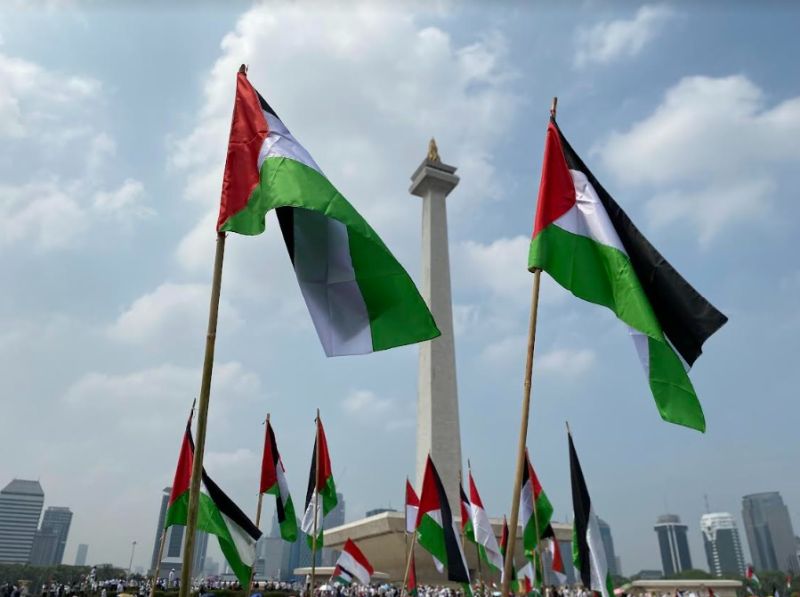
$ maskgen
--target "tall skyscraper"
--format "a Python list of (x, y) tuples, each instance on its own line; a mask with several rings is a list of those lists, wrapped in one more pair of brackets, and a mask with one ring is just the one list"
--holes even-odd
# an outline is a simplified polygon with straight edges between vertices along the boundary
[(743, 576), (745, 572), (745, 563), (739, 535), (735, 520), (730, 513), (708, 513), (701, 516), (700, 523), (709, 570), (713, 576), (734, 575)]
[(794, 532), (788, 510), (778, 492), (766, 492), (743, 496), (742, 514), (754, 567), (758, 570), (779, 570), (796, 573), (800, 572), (800, 565), (797, 557)]
[(617, 558), (615, 552), (613, 539), (609, 525), (602, 519), (598, 518), (598, 524), (606, 558), (606, 561), (609, 571), (612, 575), (616, 575), (620, 574), (617, 568)]
[(669, 577), (679, 572), (693, 568), (687, 537), (687, 526), (681, 523), (678, 515), (666, 514), (658, 517), (657, 522), (654, 528), (657, 533), (664, 576)]
[[(185, 527), (175, 525), (169, 527), (166, 532), (163, 555), (159, 567), (159, 576), (165, 577), (169, 574), (170, 570), (174, 570), (176, 575), (180, 575), (183, 557), (184, 533)], [(152, 555), (150, 573), (154, 572), (157, 563), (162, 531), (164, 526), (171, 487), (165, 487), (163, 491)], [(205, 532), (197, 531), (195, 541), (192, 569), (193, 576), (201, 574), (204, 569), (208, 542), (208, 536)]]
[(28, 562), (30, 556), (44, 501), (44, 493), (39, 482), (30, 480), (14, 479), (0, 492), (0, 563), (16, 563), (23, 564)]
[(79, 544), (77, 550), (75, 562), (75, 566), (85, 566), (87, 562), (88, 550), (88, 544)]
[(63, 557), (73, 514), (68, 507), (48, 507), (45, 511), (42, 520), (40, 528), (39, 536), (53, 535), (55, 539), (52, 551), (48, 551), (47, 555), (44, 559), (43, 565), (60, 565), (63, 561)]
[[(342, 493), (337, 493), (337, 506), (324, 518), (324, 524), (325, 528), (331, 528), (343, 525), (345, 521), (345, 501)], [(327, 548), (323, 548), (322, 553), (322, 565), (333, 566), (338, 558), (340, 551)]]

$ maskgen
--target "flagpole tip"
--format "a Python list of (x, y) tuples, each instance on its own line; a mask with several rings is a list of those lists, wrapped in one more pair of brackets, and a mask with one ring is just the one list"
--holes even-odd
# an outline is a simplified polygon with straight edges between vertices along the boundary
[(239, 74), (244, 74), (246, 77), (248, 68), (245, 64), (241, 64), (238, 71)]
[(565, 424), (568, 435), (571, 435), (571, 431), (570, 426), (568, 421), (565, 421)]
[(550, 112), (551, 117), (555, 119), (556, 117), (557, 109), (558, 97), (554, 96), (551, 103)]

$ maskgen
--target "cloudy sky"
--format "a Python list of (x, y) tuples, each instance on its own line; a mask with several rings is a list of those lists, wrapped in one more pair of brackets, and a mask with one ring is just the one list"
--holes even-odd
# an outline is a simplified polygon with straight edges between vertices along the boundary
[[(705, 567), (698, 523), (706, 493), (713, 509), (740, 514), (742, 494), (780, 490), (800, 531), (796, 362), (800, 349), (800, 268), (797, 264), (800, 80), (795, 76), (800, 10), (781, 3), (613, 4), (601, 2), (492, 5), (453, 2), (319, 6), (303, 2), (158, 7), (154, 4), (5, 6), (0, 15), (0, 409), (0, 486), (16, 477), (41, 479), (48, 505), (68, 505), (76, 512), (65, 559), (72, 563), (78, 542), (90, 544), (89, 559), (127, 565), (131, 540), (140, 542), (134, 565), (149, 565), (161, 489), (170, 484), (185, 416), (199, 385), (216, 215), (237, 66), (248, 62), (251, 79), (342, 192), (368, 219), (415, 278), (419, 274), (420, 200), (407, 194), (409, 179), (434, 135), (444, 160), (458, 167), (462, 182), (448, 200), (463, 454), (470, 459), (488, 511), (497, 516), (509, 510), (531, 279), (525, 268), (550, 97), (558, 94), (560, 126), (596, 174), (666, 257), (731, 320), (707, 345), (692, 374), (709, 422), (706, 435), (661, 422), (626, 331), (608, 311), (575, 301), (548, 280), (543, 284), (529, 443), (537, 470), (561, 521), (571, 516), (564, 420), (570, 421), (597, 511), (610, 523), (625, 573), (660, 567), (653, 521), (667, 510), (689, 523), (694, 564)], [(373, 507), (402, 505), (404, 477), (413, 474), (417, 350), (412, 346), (366, 357), (324, 358), (272, 218), (263, 236), (229, 238), (208, 438), (207, 469), (248, 512), (254, 511), (263, 417), (271, 411), (295, 500), (302, 500), (317, 406), (326, 424), (337, 485), (346, 497), (348, 520)]]

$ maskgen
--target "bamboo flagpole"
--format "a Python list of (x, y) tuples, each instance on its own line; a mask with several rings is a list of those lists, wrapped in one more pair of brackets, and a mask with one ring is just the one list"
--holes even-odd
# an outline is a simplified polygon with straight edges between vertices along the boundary
[[(320, 425), (320, 413), (318, 408), (316, 416), (314, 467), (314, 476), (315, 474), (314, 485), (315, 489), (314, 496), (314, 510), (313, 531), (312, 544), (311, 579), (309, 597), (313, 597), (315, 588), (316, 559), (318, 532), (319, 502), (319, 468), (320, 446), (320, 437), (319, 433)], [(322, 522), (320, 519), (320, 526)]]
[[(260, 520), (262, 511), (263, 495), (261, 491), (261, 487), (259, 487), (256, 516), (255, 522), (255, 526), (260, 529)], [(245, 597), (247, 597), (252, 594), (256, 566), (254, 565), (251, 571), (250, 579), (248, 585), (248, 591)], [(268, 432), (268, 428), (271, 414), (267, 413), (266, 420), (261, 424), (265, 425), (265, 446), (267, 441), (269, 441)]]
[(226, 237), (224, 232), (217, 232), (215, 258), (213, 272), (208, 324), (200, 392), (195, 446), (188, 507), (186, 531), (179, 593), (179, 597), (189, 597), (191, 590), (191, 578), (200, 491), (210, 395), (221, 286), (222, 270)]
[[(520, 491), (523, 473), (530, 407), (531, 384), (534, 352), (536, 333), (541, 270), (537, 268), (534, 273), (528, 336), (527, 354), (523, 386), (523, 395), (516, 472), (512, 500), (511, 517), (509, 521), (509, 539), (504, 567), (502, 587), (502, 597), (508, 597), (514, 558), (519, 512)], [(557, 107), (557, 98), (554, 96), (550, 111), (551, 116), (555, 119)]]
[[(162, 530), (159, 546), (158, 554), (154, 569), (153, 581), (151, 585), (149, 596), (154, 597), (159, 574), (160, 572), (160, 565), (163, 558), (163, 553), (165, 546), (167, 528), (165, 525)], [(189, 423), (190, 425), (193, 418), (196, 403), (196, 397), (192, 403), (189, 418)]]

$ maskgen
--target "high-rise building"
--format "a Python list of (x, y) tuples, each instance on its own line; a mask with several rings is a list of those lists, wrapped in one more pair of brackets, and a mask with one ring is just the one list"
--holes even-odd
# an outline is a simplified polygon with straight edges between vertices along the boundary
[[(328, 513), (324, 520), (324, 524), (325, 528), (331, 528), (343, 525), (345, 521), (345, 501), (342, 493), (337, 493), (337, 504), (335, 508)], [(322, 565), (329, 566), (333, 566), (338, 558), (340, 551), (322, 547)]]
[(77, 550), (75, 562), (75, 566), (84, 566), (87, 564), (88, 548), (88, 544), (79, 544)]
[(40, 528), (40, 533), (45, 534), (51, 534), (55, 535), (55, 544), (51, 555), (43, 565), (59, 565), (63, 562), (63, 558), (73, 514), (68, 507), (51, 507), (46, 508), (43, 516)]
[(681, 523), (678, 515), (666, 514), (658, 517), (657, 522), (654, 528), (657, 533), (664, 576), (669, 577), (682, 571), (691, 569), (692, 565), (687, 536), (687, 526)]
[(778, 492), (766, 492), (743, 496), (742, 514), (754, 567), (758, 570), (779, 570), (796, 573), (800, 572), (800, 564), (797, 557), (794, 532), (788, 510)]
[[(180, 575), (182, 566), (185, 526), (172, 525), (166, 530), (163, 555), (159, 567), (159, 576), (166, 577), (174, 569), (176, 577)], [(171, 487), (166, 487), (163, 491), (155, 537), (150, 571), (151, 575), (156, 569), (162, 533), (164, 526)], [(192, 576), (200, 575), (204, 569), (208, 542), (208, 536), (205, 532), (196, 531), (192, 568)]]
[(743, 576), (745, 572), (745, 563), (739, 535), (736, 523), (732, 515), (728, 513), (708, 513), (701, 516), (700, 523), (709, 570), (712, 575), (719, 577), (726, 575), (732, 575)]
[(604, 548), (608, 570), (612, 575), (616, 575), (620, 574), (617, 568), (617, 560), (615, 552), (613, 539), (609, 525), (602, 519), (598, 518), (598, 524), (601, 538)]
[(38, 526), (44, 501), (44, 493), (39, 482), (30, 480), (14, 479), (0, 492), (0, 563), (28, 563), (30, 557), (34, 539)]

